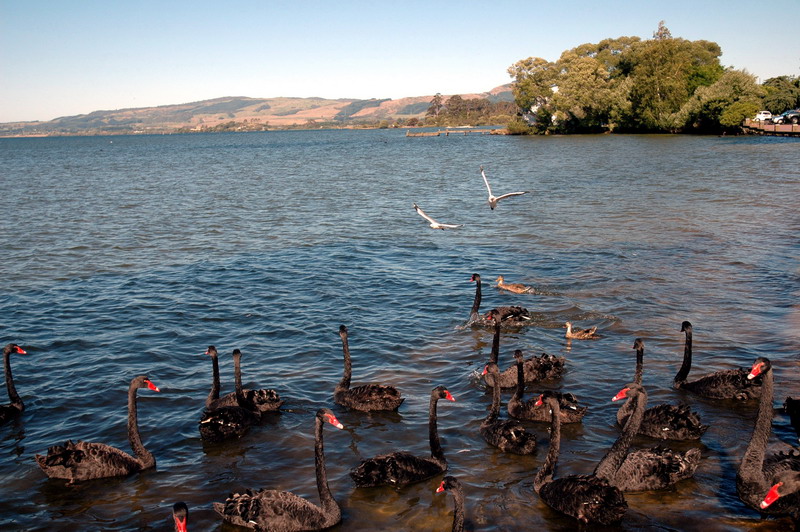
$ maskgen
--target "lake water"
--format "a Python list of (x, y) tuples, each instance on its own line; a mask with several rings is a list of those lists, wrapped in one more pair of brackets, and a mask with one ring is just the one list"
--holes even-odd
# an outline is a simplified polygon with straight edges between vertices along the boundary
[[(652, 404), (687, 401), (711, 427), (698, 445), (704, 457), (695, 477), (661, 493), (628, 494), (629, 512), (617, 529), (786, 530), (788, 520), (764, 519), (739, 501), (733, 480), (755, 421), (756, 404), (733, 406), (695, 398), (670, 388), (683, 353), (682, 320), (694, 323), (695, 362), (690, 377), (751, 364), (758, 355), (772, 359), (776, 383), (775, 406), (799, 393), (800, 187), (797, 140), (765, 137), (608, 136), (537, 137), (469, 136), (408, 138), (398, 129), (0, 140), (0, 191), (6, 209), (1, 223), (2, 343), (19, 342), (29, 353), (12, 357), (15, 381), (27, 408), (19, 421), (0, 427), (0, 528), (7, 530), (170, 530), (172, 503), (181, 500), (189, 504), (191, 530), (222, 529), (212, 505), (234, 491), (261, 487), (289, 490), (317, 502), (313, 455), (313, 414), (320, 406), (332, 406), (346, 430), (324, 430), (329, 484), (344, 513), (339, 530), (450, 530), (452, 497), (434, 493), (440, 477), (401, 489), (356, 489), (347, 474), (361, 459), (397, 449), (427, 454), (427, 403), (432, 387), (445, 384), (458, 401), (439, 404), (439, 427), (450, 470), (464, 484), (468, 522), (477, 530), (574, 530), (577, 523), (547, 508), (533, 491), (532, 480), (547, 451), (547, 425), (528, 423), (541, 442), (536, 456), (508, 456), (485, 444), (478, 431), (491, 400), (478, 377), (491, 348), (491, 332), (464, 328), (474, 294), (471, 273), (483, 275), (484, 307), (521, 304), (537, 315), (537, 325), (501, 337), (501, 367), (511, 365), (513, 349), (567, 356), (567, 373), (555, 387), (574, 393), (590, 410), (581, 425), (565, 427), (557, 476), (590, 472), (618, 435), (611, 397), (633, 377), (635, 337), (646, 341), (644, 381)], [(137, 374), (147, 374), (163, 391), (139, 393), (139, 419), (143, 441), (157, 459), (156, 471), (73, 486), (46, 478), (32, 457), (68, 439), (104, 442), (129, 451), (125, 428), (127, 383)], [(234, 443), (204, 447), (196, 427), (211, 381), (211, 363), (203, 353), (213, 343), (219, 348), (224, 394), (232, 390), (232, 349), (242, 349), (245, 387), (276, 388), (286, 401), (282, 414)], [(338, 325), (349, 326), (355, 383), (375, 381), (396, 385), (407, 399), (396, 414), (349, 413), (331, 402), (343, 368)], [(798, 442), (786, 416), (775, 415), (770, 450), (786, 449)], [(564, 342), (564, 321), (600, 327), (601, 340)], [(489, 210), (478, 166), (483, 165), (496, 193), (530, 190)], [(491, 285), (497, 276), (534, 286), (539, 294), (501, 293)], [(455, 231), (433, 231), (412, 209), (414, 201), (439, 221), (465, 224)]]

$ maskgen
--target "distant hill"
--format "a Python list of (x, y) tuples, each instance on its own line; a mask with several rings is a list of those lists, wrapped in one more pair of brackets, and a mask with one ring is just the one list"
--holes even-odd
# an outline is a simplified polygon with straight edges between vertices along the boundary
[[(235, 123), (236, 129), (262, 129), (322, 125), (350, 126), (381, 121), (424, 117), (433, 95), (396, 99), (338, 99), (281, 97), (275, 98), (227, 97), (182, 104), (93, 112), (88, 114), (64, 117), (45, 122), (20, 122), (0, 124), (0, 136), (156, 133), (220, 130)], [(510, 84), (497, 87), (485, 93), (460, 95), (463, 99), (486, 98), (492, 102), (513, 101)]]

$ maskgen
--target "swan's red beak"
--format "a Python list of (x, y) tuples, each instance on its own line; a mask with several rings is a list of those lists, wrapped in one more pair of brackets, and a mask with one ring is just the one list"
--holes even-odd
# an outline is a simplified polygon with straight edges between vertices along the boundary
[(445, 491), (445, 481), (442, 481), (440, 485), (437, 489), (436, 492), (439, 493)]
[(445, 399), (455, 402), (455, 400), (451, 393), (449, 391), (445, 390)]
[(16, 353), (21, 354), (27, 354), (27, 352), (18, 346), (16, 346), (16, 350), (15, 348)]
[(747, 377), (749, 381), (755, 378), (759, 375), (760, 375), (763, 370), (763, 362), (756, 362), (752, 367), (750, 372)]
[(343, 426), (334, 415), (330, 414), (325, 414), (325, 416), (328, 422), (335, 427), (339, 429), (343, 429), (344, 427)]
[(631, 389), (629, 388), (624, 388), (618, 392), (612, 399), (612, 401), (617, 401), (623, 399), (627, 397), (627, 392)]
[(538, 407), (543, 405), (543, 401), (542, 397), (543, 397), (540, 393), (540, 395), (534, 405), (534, 406)]
[(487, 374), (488, 372), (488, 364), (484, 369), (482, 373), (481, 374), (482, 376)]
[(146, 385), (147, 383), (148, 388), (154, 391), (159, 392), (160, 392), (159, 388), (149, 380), (145, 380)]
[(185, 517), (182, 519), (177, 516), (174, 516), (176, 530), (180, 532), (188, 532), (187, 523), (187, 518)]
[(764, 499), (760, 504), (761, 509), (766, 508), (774, 502), (780, 497), (778, 490), (783, 484), (781, 481), (772, 487), (767, 494)]

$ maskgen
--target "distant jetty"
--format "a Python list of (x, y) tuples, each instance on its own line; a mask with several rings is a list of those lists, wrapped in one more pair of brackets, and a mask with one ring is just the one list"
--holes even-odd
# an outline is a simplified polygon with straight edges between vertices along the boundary
[(786, 136), (795, 137), (800, 136), (800, 125), (792, 124), (774, 124), (770, 122), (746, 119), (742, 127), (746, 133), (750, 134), (774, 136)]
[(428, 137), (439, 136), (462, 135), (474, 134), (483, 135), (508, 135), (509, 133), (506, 128), (490, 128), (486, 129), (470, 128), (447, 128), (443, 130), (413, 132), (409, 130), (406, 131), (406, 137)]

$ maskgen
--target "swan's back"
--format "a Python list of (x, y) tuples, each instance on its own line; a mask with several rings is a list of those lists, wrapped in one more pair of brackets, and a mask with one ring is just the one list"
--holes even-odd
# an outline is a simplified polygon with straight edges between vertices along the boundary
[(705, 376), (693, 381), (680, 383), (676, 383), (676, 387), (710, 399), (734, 399), (743, 400), (761, 397), (761, 378), (750, 380), (746, 377), (749, 373), (749, 369), (739, 368), (738, 369), (724, 370)]
[(539, 496), (550, 507), (560, 512), (573, 517), (585, 523), (597, 523), (607, 525), (620, 521), (623, 517), (628, 507), (623, 494), (619, 489), (611, 486), (606, 482), (592, 475), (574, 475), (553, 480), (541, 486), (539, 490)]
[(48, 477), (78, 481), (109, 477), (123, 476), (144, 469), (146, 464), (121, 450), (106, 444), (80, 441), (74, 444), (71, 440), (62, 445), (49, 447), (47, 456), (36, 455), (36, 461)]
[(535, 434), (529, 433), (522, 424), (514, 420), (495, 420), (494, 422), (483, 422), (480, 428), (480, 432), (484, 439), (491, 445), (505, 452), (522, 455), (529, 455), (535, 453), (537, 444)]
[(348, 388), (337, 387), (334, 393), (334, 399), (336, 403), (346, 407), (361, 411), (390, 410), (397, 410), (404, 400), (397, 389), (389, 385), (369, 384)]
[(351, 470), (350, 476), (358, 487), (370, 487), (384, 485), (404, 485), (427, 479), (443, 472), (448, 468), (446, 462), (437, 460), (431, 457), (419, 457), (407, 452), (401, 451), (375, 457), (361, 462), (359, 466)]
[[(564, 372), (565, 358), (552, 355), (543, 352), (541, 355), (532, 357), (524, 360), (523, 365), (524, 379), (525, 383), (532, 383), (544, 380), (561, 378)], [(499, 373), (496, 378), (499, 383), (501, 388), (511, 388), (516, 387), (518, 378), (516, 364), (513, 365)], [(487, 385), (492, 387), (492, 383), (487, 381)]]
[[(550, 414), (546, 408), (541, 408), (536, 406), (536, 400), (532, 399), (528, 401), (516, 401), (512, 398), (508, 403), (508, 411), (510, 416), (520, 419), (524, 419), (532, 421), (546, 422), (550, 422)], [(558, 399), (560, 408), (559, 415), (561, 419), (561, 423), (577, 423), (581, 422), (586, 413), (588, 408), (584, 406), (580, 406), (576, 397), (572, 393), (551, 392)]]
[(214, 503), (214, 510), (221, 515), (225, 521), (231, 524), (257, 530), (280, 532), (307, 530), (319, 530), (331, 527), (341, 520), (341, 512), (337, 507), (328, 513), (309, 501), (290, 492), (265, 489), (253, 492), (249, 490), (244, 493), (230, 495), (224, 503)]
[(645, 491), (663, 489), (668, 487), (679, 481), (693, 476), (699, 464), (701, 457), (701, 453), (696, 447), (683, 453), (660, 447), (654, 447), (647, 449), (641, 449), (629, 453), (620, 467), (615, 474), (613, 484), (624, 491)]
[(203, 440), (209, 442), (217, 442), (229, 439), (239, 438), (248, 432), (249, 428), (258, 422), (258, 417), (252, 412), (246, 409), (236, 406), (229, 406), (213, 410), (206, 410), (202, 418), (199, 423), (199, 430)]
[[(689, 406), (684, 404), (677, 405), (659, 404), (646, 410), (641, 424), (638, 433), (655, 439), (688, 440), (697, 440), (708, 430), (708, 425), (703, 425), (698, 414), (690, 410)], [(629, 416), (623, 413), (623, 407), (617, 412), (617, 419), (620, 426), (624, 426)]]

